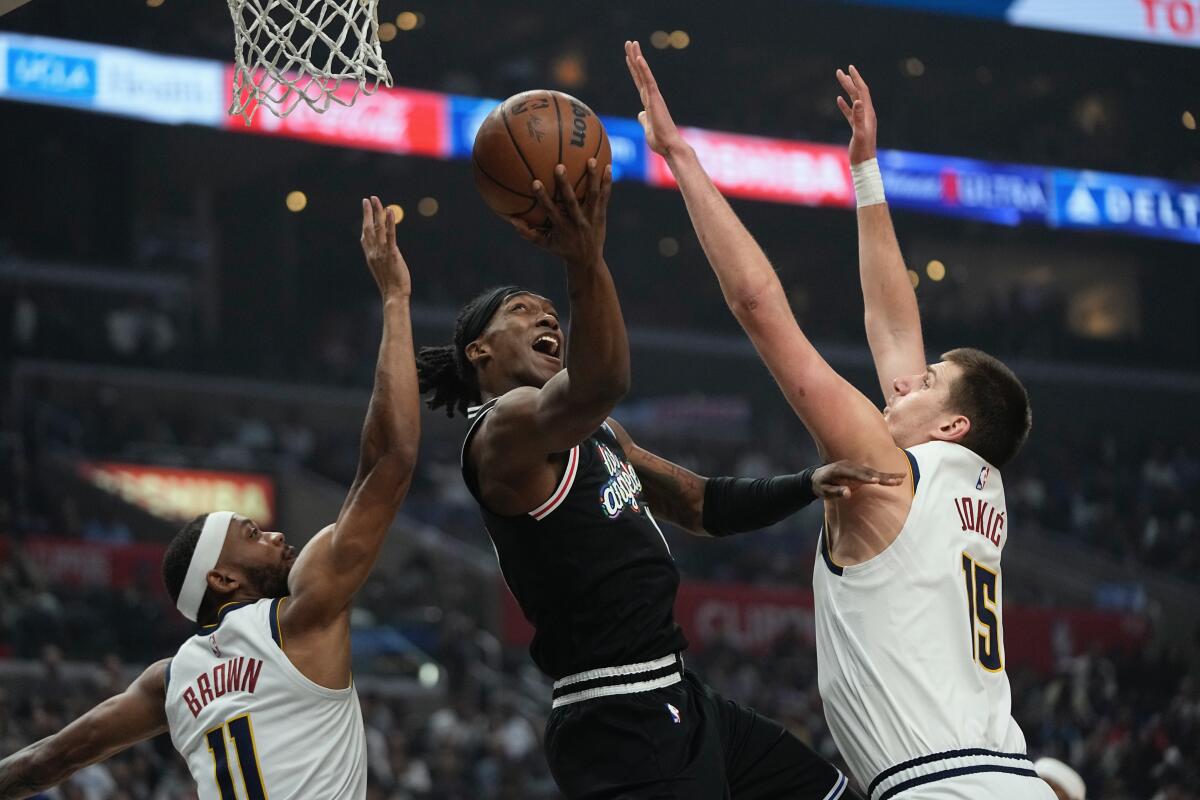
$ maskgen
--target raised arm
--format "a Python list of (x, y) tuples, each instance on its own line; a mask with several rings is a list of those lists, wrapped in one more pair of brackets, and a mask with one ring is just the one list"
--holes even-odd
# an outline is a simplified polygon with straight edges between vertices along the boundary
[(823, 457), (832, 460), (845, 458), (861, 463), (871, 463), (883, 469), (896, 470), (903, 464), (879, 411), (826, 363), (802, 332), (792, 312), (785, 293), (767, 257), (721, 195), (674, 124), (649, 67), (637, 43), (626, 43), (626, 60), (645, 109), (639, 114), (650, 148), (664, 157), (679, 185), (698, 238), (719, 281), (729, 308), (744, 328), (787, 399), (816, 440)]
[(630, 384), (630, 364), (627, 334), (615, 286), (603, 255), (608, 200), (611, 193), (611, 167), (601, 170), (594, 159), (588, 159), (588, 190), (582, 204), (578, 202), (561, 165), (556, 168), (557, 196), (563, 198), (560, 205), (552, 201), (540, 181), (534, 181), (533, 190), (549, 218), (548, 228), (534, 228), (516, 218), (509, 218), (523, 238), (560, 257), (566, 266), (571, 328), (564, 368), (539, 389), (529, 388), (507, 393), (490, 416), (487, 437), (511, 448), (517, 461), (542, 462), (547, 454), (564, 451), (583, 440), (599, 426), (626, 393)]
[(395, 220), (377, 199), (363, 200), (362, 246), (369, 267), (381, 293), (383, 309), (383, 334), (376, 365), (375, 382), (362, 432), (357, 474), (335, 524), (321, 532), (303, 550), (289, 578), (290, 598), (283, 608), (285, 635), (323, 627), (347, 611), (352, 599), (369, 575), (397, 511), (410, 486), (418, 447), (420, 413), (409, 307), (411, 284), (407, 267), (395, 243)]
[[(630, 368), (627, 336), (616, 290), (603, 255), (608, 200), (611, 192), (611, 168), (600, 169), (593, 158), (588, 161), (588, 190), (582, 204), (577, 201), (561, 165), (555, 170), (561, 206), (551, 201), (542, 183), (535, 181), (532, 188), (551, 221), (546, 229), (536, 229), (515, 218), (510, 220), (524, 238), (562, 258), (566, 267), (572, 322), (564, 367), (539, 388), (525, 386), (504, 393), (472, 442), (471, 457), (480, 473), (488, 476), (483, 488), (488, 506), (499, 513), (523, 513), (543, 502), (558, 480), (549, 456), (571, 449), (599, 427), (630, 388)], [(547, 321), (547, 332), (558, 332), (557, 320)]]
[(0, 761), (0, 800), (16, 800), (28, 797), (60, 783), (82, 768), (106, 759), (137, 743), (167, 731), (168, 725), (165, 710), (165, 676), (168, 659), (151, 665), (123, 692), (104, 701), (57, 733), (43, 739)]
[(905, 477), (898, 473), (884, 473), (846, 461), (810, 468), (796, 474), (762, 478), (703, 477), (646, 450), (636, 444), (622, 426), (610, 418), (609, 422), (641, 482), (645, 500), (655, 515), (699, 536), (722, 536), (765, 528), (785, 519), (817, 499), (849, 499), (858, 487), (870, 484), (898, 486)]
[(850, 98), (850, 104), (839, 95), (836, 102), (852, 129), (849, 156), (858, 199), (858, 233), (861, 281), (865, 312), (864, 317), (868, 341), (885, 400), (893, 394), (893, 382), (897, 377), (923, 373), (926, 365), (920, 318), (915, 292), (911, 284), (886, 203), (876, 157), (877, 120), (868, 86), (852, 64), (848, 73), (838, 69), (837, 79)]

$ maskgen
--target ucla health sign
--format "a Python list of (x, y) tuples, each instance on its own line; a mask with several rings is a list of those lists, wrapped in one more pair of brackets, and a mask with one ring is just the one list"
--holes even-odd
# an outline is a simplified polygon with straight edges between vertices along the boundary
[(892, 150), (878, 154), (889, 203), (896, 208), (973, 219), (1010, 226), (1045, 220), (1048, 210), (1046, 171), (1042, 168), (994, 163), (968, 159)]
[(1200, 186), (1187, 186), (1157, 179), (1108, 173), (1065, 170), (1053, 170), (1051, 174), (1054, 199), (1048, 223), (1055, 227), (1119, 231), (1137, 235), (1171, 239), (1200, 244)]
[(95, 48), (52, 39), (18, 36), (2, 36), (0, 40), (0, 92), (15, 98), (56, 105), (92, 105), (96, 92), (98, 67)]

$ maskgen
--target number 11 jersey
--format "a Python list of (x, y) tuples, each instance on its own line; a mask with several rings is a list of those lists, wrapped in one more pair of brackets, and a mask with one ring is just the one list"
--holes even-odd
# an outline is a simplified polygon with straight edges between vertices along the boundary
[(334, 800), (362, 800), (366, 796), (367, 776), (365, 734), (358, 698), (353, 686), (338, 690), (325, 688), (304, 677), (284, 653), (278, 613), (286, 597), (223, 605), (215, 624), (201, 627), (180, 648), (167, 667), (166, 709), (172, 743), (186, 760), (201, 800), (294, 800), (313, 797)]

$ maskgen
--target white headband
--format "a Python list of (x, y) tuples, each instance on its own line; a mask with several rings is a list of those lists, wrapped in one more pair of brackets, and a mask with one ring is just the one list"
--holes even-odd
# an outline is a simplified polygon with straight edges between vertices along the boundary
[(178, 597), (177, 608), (189, 620), (196, 621), (207, 587), (207, 575), (217, 564), (234, 512), (219, 511), (208, 514), (189, 564), (188, 570)]
[(1044, 781), (1051, 781), (1066, 791), (1071, 800), (1085, 800), (1086, 792), (1086, 787), (1080, 775), (1073, 769), (1063, 762), (1053, 758), (1043, 757), (1034, 762), (1035, 770)]

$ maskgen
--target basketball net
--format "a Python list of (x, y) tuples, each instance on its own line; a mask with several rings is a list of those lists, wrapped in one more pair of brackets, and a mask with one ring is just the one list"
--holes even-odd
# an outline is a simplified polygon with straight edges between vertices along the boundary
[(286, 117), (302, 103), (322, 114), (332, 101), (344, 106), (352, 105), (359, 94), (371, 94), (381, 85), (392, 87), (392, 78), (381, 51), (378, 35), (377, 0), (227, 0), (235, 28), (235, 67), (230, 115), (241, 115), (248, 126), (260, 105), (279, 117)]

